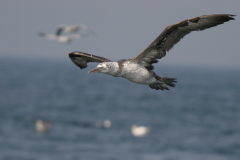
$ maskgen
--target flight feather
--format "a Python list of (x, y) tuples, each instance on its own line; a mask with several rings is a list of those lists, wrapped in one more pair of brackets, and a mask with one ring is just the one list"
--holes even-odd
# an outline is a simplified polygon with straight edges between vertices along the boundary
[(85, 53), (76, 51), (75, 52), (69, 53), (69, 57), (75, 65), (76, 65), (82, 69), (86, 68), (87, 67), (87, 63), (92, 62), (102, 63), (103, 62), (110, 62), (112, 61), (105, 58), (98, 56)]
[(192, 31), (197, 31), (202, 30), (213, 27), (228, 21), (230, 20), (234, 20), (233, 16), (235, 16), (236, 15), (224, 14), (217, 14), (215, 15), (205, 15), (188, 19), (174, 24), (167, 27), (165, 29), (149, 46), (138, 55), (132, 59), (131, 58), (131, 62), (135, 62), (140, 64), (144, 66), (148, 69), (153, 70), (152, 62), (153, 63), (158, 63), (157, 59), (160, 59), (166, 55), (166, 51), (168, 51), (186, 35), (190, 33)]

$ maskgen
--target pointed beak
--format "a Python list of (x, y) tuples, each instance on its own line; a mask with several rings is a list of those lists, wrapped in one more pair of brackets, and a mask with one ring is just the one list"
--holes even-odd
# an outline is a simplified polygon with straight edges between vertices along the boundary
[(103, 70), (101, 69), (97, 67), (98, 68), (95, 68), (89, 71), (88, 73), (99, 72), (101, 72)]

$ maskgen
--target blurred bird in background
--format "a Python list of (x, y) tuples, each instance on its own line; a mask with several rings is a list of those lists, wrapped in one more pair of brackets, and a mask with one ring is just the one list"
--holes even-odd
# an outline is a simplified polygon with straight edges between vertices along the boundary
[(57, 28), (55, 34), (48, 34), (41, 32), (39, 32), (39, 36), (43, 38), (45, 38), (51, 40), (55, 40), (61, 43), (66, 43), (70, 42), (74, 40), (78, 40), (84, 38), (86, 38), (91, 35), (96, 35), (96, 33), (92, 30), (90, 29), (86, 26), (82, 24), (72, 25), (72, 26), (64, 24), (57, 26)]

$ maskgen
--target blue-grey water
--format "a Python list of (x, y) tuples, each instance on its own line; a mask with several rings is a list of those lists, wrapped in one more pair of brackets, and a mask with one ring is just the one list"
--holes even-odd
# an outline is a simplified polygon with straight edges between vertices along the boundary
[[(124, 79), (96, 73), (88, 74), (86, 73), (97, 64), (90, 64), (89, 68), (81, 70), (70, 61), (12, 59), (6, 58), (0, 60), (0, 160), (137, 160), (240, 160), (240, 70), (221, 68), (166, 66), (159, 65), (155, 66), (155, 71), (159, 75), (178, 79), (176, 87), (166, 91), (155, 91), (148, 86), (135, 84)], [(151, 130), (145, 137), (134, 137), (131, 133), (131, 128), (133, 124), (148, 126)], [(35, 118), (51, 121), (51, 129), (46, 133), (40, 133), (35, 130)], [(96, 121), (110, 119), (112, 124), (110, 128), (106, 129), (96, 127)]]

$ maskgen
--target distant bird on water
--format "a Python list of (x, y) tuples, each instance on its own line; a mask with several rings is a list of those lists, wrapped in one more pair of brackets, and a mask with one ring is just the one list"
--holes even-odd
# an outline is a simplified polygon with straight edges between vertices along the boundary
[(106, 128), (106, 129), (111, 127), (111, 121), (107, 119), (102, 122), (101, 120), (96, 121), (96, 126), (100, 128)]
[(42, 133), (46, 132), (50, 129), (51, 123), (48, 121), (44, 122), (40, 119), (37, 119), (36, 122), (36, 129), (38, 132), (42, 132)]
[(87, 67), (87, 63), (92, 62), (96, 62), (100, 63), (96, 68), (89, 71), (88, 73), (98, 72), (108, 74), (117, 77), (123, 77), (135, 83), (143, 84), (148, 85), (153, 89), (159, 90), (169, 90), (167, 86), (175, 87), (176, 79), (159, 76), (152, 71), (154, 68), (152, 64), (159, 61), (156, 59), (160, 59), (166, 55), (166, 51), (168, 51), (186, 35), (193, 31), (197, 31), (207, 29), (224, 23), (230, 20), (234, 20), (233, 15), (229, 14), (217, 14), (213, 15), (205, 15), (188, 19), (174, 24), (167, 27), (151, 44), (138, 55), (132, 59), (126, 60), (124, 59), (116, 62), (112, 62), (112, 61), (105, 58), (81, 52), (76, 51), (68, 54), (73, 63), (82, 69)]
[(149, 127), (143, 126), (132, 125), (131, 130), (133, 136), (138, 137), (142, 137), (149, 133), (150, 129)]

